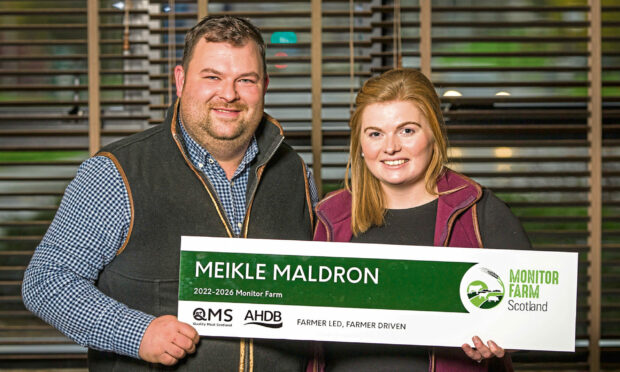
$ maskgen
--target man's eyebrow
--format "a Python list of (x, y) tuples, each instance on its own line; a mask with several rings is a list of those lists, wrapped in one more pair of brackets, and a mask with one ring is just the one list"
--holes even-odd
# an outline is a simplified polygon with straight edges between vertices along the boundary
[(222, 73), (212, 68), (208, 68), (208, 67), (203, 69), (199, 72), (202, 74), (207, 73), (211, 73), (217, 75), (222, 75)]
[[(200, 72), (200, 74), (213, 74), (221, 76), (223, 73), (219, 71), (208, 67), (203, 69)], [(253, 77), (257, 79), (261, 77), (260, 76), (259, 74), (255, 72), (249, 72), (245, 73), (242, 73), (235, 78)]]
[(237, 77), (239, 78), (249, 77), (253, 77), (259, 80), (260, 76), (258, 73), (254, 72), (249, 72), (238, 75), (240, 76)]

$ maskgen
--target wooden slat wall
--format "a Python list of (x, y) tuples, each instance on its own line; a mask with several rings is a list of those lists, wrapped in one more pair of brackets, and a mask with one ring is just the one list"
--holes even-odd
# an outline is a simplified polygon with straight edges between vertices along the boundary
[[(72, 179), (79, 163), (98, 148), (100, 144), (143, 129), (148, 118), (148, 69), (147, 58), (148, 8), (131, 8), (128, 15), (136, 21), (129, 26), (130, 50), (123, 51), (124, 11), (113, 7), (111, 1), (43, 1), (0, 1), (0, 365), (8, 369), (12, 366), (65, 367), (84, 366), (85, 353), (60, 333), (29, 313), (21, 303), (20, 288), (24, 270), (34, 250), (50, 223), (67, 183)], [(88, 49), (89, 32), (98, 41), (99, 57)], [(94, 5), (94, 12), (89, 19), (87, 5)], [(90, 19), (100, 24), (89, 31)]]
[[(308, 1), (208, 1), (208, 14), (233, 14), (248, 17), (262, 29), (267, 47), (268, 70), (271, 78), (265, 110), (282, 122), (288, 138), (309, 164), (318, 163), (324, 192), (341, 186), (348, 147), (348, 118), (354, 91), (369, 77), (392, 67), (399, 60), (405, 67), (428, 68), (441, 96), (449, 90), (460, 91), (462, 97), (443, 97), (450, 141), (452, 166), (481, 182), (510, 204), (525, 226), (536, 249), (580, 252), (577, 333), (577, 353), (518, 352), (514, 356), (517, 370), (589, 370), (588, 283), (590, 162), (588, 118), (588, 1), (580, 0), (567, 2), (543, 1), (435, 1), (399, 0), (402, 55), (394, 57), (394, 13), (399, 14), (392, 1), (314, 1), (321, 10), (321, 54), (312, 51), (312, 3)], [(0, 1), (0, 364), (47, 357), (62, 360), (53, 365), (68, 365), (71, 356), (83, 364), (83, 353), (1, 354), (2, 345), (69, 345), (70, 341), (23, 309), (19, 289), (24, 268), (52, 218), (62, 192), (89, 150), (88, 45), (86, 1), (76, 0)], [(184, 33), (195, 23), (199, 10), (196, 0), (132, 0), (128, 11), (113, 7), (119, 1), (99, 0), (101, 145), (161, 123), (167, 106), (176, 98), (171, 69), (181, 61)], [(620, 75), (620, 2), (602, 2), (602, 46), (603, 116), (602, 175), (602, 287), (600, 364), (603, 370), (620, 370), (620, 296), (620, 202), (618, 191), (620, 175), (619, 129)], [(320, 122), (322, 138), (311, 139), (313, 117), (312, 58), (321, 60)], [(271, 37), (277, 31), (295, 31), (298, 41), (293, 44), (272, 44)], [(123, 48), (124, 30), (129, 29), (129, 48)]]
[[(87, 154), (88, 144), (86, 6), (67, 1), (44, 2), (25, 2), (0, 3), (0, 248), (0, 347), (33, 343), (50, 345), (70, 342), (56, 331), (27, 312), (21, 301), (20, 288), (24, 270), (34, 249), (48, 226), (67, 182), (73, 177), (77, 165)], [(12, 359), (30, 358), (39, 356), (16, 353), (2, 356), (1, 365), (10, 365)]]
[(532, 2), (530, 7), (518, 3), (464, 2), (444, 6), (433, 3), (432, 78), (442, 95), (451, 89), (460, 92), (463, 96), (444, 99), (454, 167), (472, 176), (507, 202), (523, 223), (535, 249), (580, 252), (576, 336), (579, 341), (576, 353), (519, 352), (514, 354), (515, 369), (520, 370), (563, 370), (588, 369), (588, 349), (584, 346), (588, 336), (588, 245), (587, 210), (588, 204), (589, 158), (587, 94), (587, 19), (588, 9), (585, 3), (568, 6), (551, 2)]
[[(620, 1), (615, 1), (602, 1), (602, 108), (602, 215), (602, 223), (601, 314), (601, 340), (620, 340), (620, 155), (620, 11)], [(602, 344), (600, 350), (600, 366), (603, 371), (620, 370), (620, 344), (610, 345)]]

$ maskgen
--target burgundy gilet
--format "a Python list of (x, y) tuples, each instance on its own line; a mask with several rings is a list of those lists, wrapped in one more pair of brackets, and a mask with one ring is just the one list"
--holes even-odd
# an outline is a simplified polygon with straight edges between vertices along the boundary
[[(446, 168), (438, 180), (437, 187), (439, 193), (434, 238), (434, 246), (442, 246), (472, 248), (483, 248), (477, 217), (476, 203), (481, 199), (483, 191), (480, 185), (466, 176)], [(349, 191), (342, 189), (329, 194), (316, 206), (317, 224), (314, 236), (314, 241), (327, 241), (348, 242), (352, 239), (351, 218), (351, 211), (352, 199)], [(429, 372), (474, 372), (497, 371), (513, 371), (509, 353), (503, 359), (492, 359), (479, 364), (467, 357), (462, 350), (455, 348), (433, 348), (429, 368)], [(321, 360), (315, 360), (307, 370), (324, 371), (324, 366)]]

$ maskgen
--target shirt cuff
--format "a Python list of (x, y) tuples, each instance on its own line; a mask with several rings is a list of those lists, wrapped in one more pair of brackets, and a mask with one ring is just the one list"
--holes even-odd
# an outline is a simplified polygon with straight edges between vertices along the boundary
[(114, 336), (114, 351), (119, 354), (127, 355), (139, 359), (139, 350), (142, 338), (147, 328), (155, 317), (137, 310), (131, 309), (127, 309), (120, 320)]

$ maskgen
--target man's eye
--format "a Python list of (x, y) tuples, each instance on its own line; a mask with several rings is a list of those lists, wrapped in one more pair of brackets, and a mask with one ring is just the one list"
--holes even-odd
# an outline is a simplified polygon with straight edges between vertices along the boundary
[(215, 80), (220, 79), (216, 76), (205, 76), (204, 78), (208, 80)]
[(240, 83), (241, 82), (245, 84), (255, 84), (256, 82), (255, 80), (251, 79), (240, 79)]

